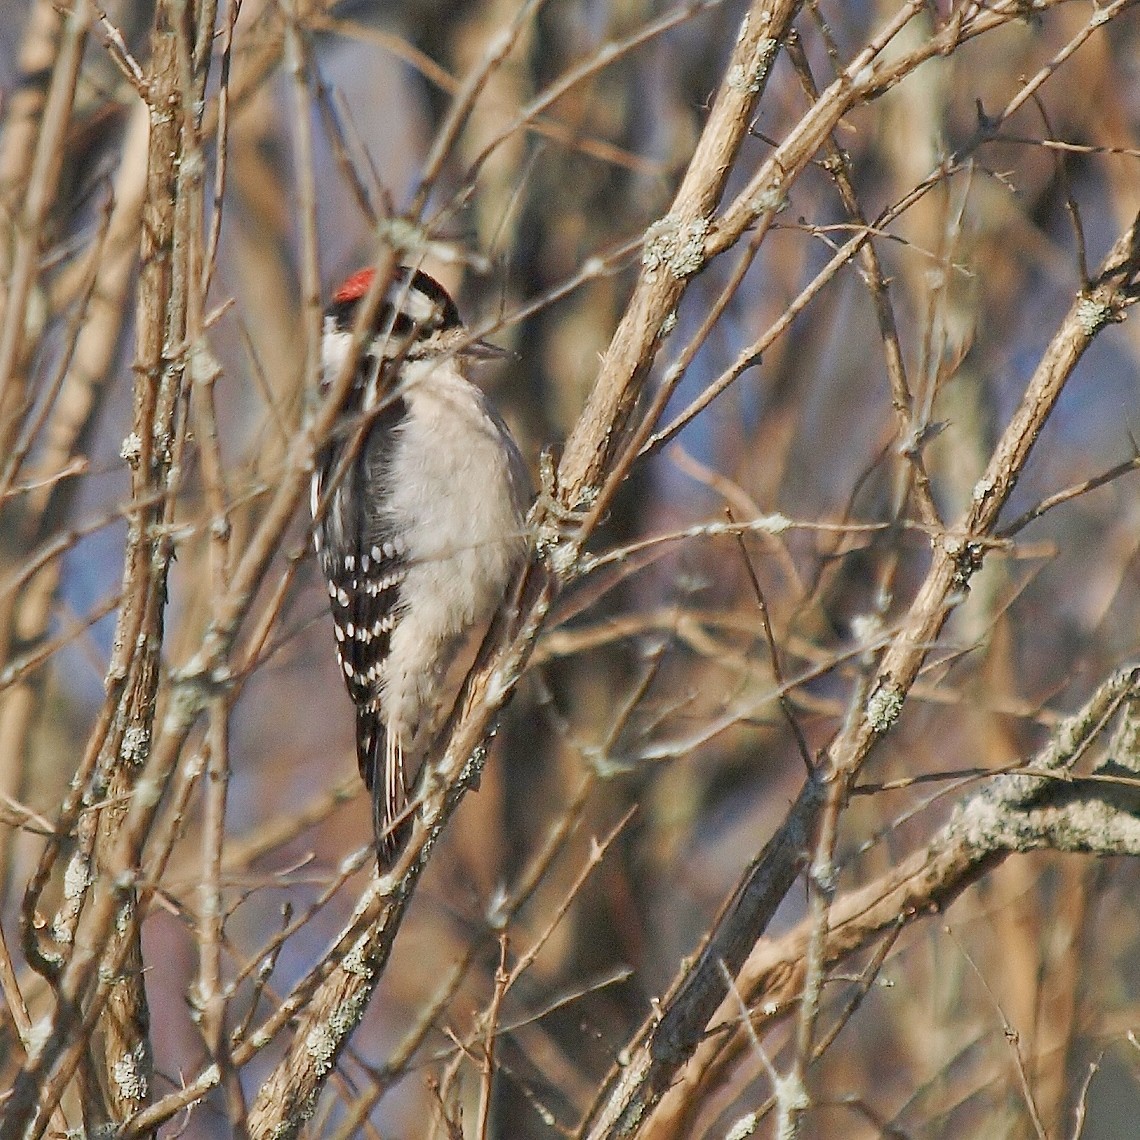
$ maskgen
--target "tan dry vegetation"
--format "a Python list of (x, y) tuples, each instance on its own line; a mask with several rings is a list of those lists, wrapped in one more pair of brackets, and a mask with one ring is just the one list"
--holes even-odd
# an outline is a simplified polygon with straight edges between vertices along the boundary
[[(1129, 1134), (1138, 1106), (1136, 854), (1140, 854), (1136, 415), (1140, 347), (1130, 310), (1140, 282), (1140, 22), (1128, 0), (609, 3), (551, 0), (326, 5), (306, 0), (160, 0), (155, 4), (7, 0), (0, 76), (0, 1140), (46, 1136), (429, 1137), (1105, 1137)], [(377, 881), (306, 511), (311, 458), (337, 422), (349, 376), (318, 394), (319, 310), (335, 281), (362, 263), (423, 262), (456, 292), (468, 321), (515, 354), (484, 378), (521, 439), (543, 491), (531, 514), (533, 556), (482, 646), (434, 752), (412, 841), (392, 873)]]

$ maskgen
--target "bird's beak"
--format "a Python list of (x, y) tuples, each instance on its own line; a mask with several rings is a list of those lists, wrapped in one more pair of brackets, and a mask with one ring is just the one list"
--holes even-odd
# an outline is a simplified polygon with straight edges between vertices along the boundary
[(462, 350), (463, 354), (480, 360), (500, 360), (508, 358), (514, 355), (511, 351), (500, 347), (484, 339), (479, 339), (472, 342)]

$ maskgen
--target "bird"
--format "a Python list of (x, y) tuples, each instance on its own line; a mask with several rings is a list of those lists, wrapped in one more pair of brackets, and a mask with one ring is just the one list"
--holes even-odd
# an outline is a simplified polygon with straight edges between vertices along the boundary
[[(398, 855), (410, 833), (408, 769), (424, 746), (418, 736), (428, 728), (440, 704), (445, 671), (470, 632), (492, 617), (528, 550), (526, 515), (531, 486), (525, 462), (509, 430), (468, 375), (473, 362), (506, 354), (487, 342), (472, 337), (445, 287), (419, 268), (397, 267), (360, 351), (339, 424), (316, 457), (311, 492), (315, 549), (328, 592), (339, 665), (356, 710), (356, 751), (361, 776), (372, 797), (372, 818), (378, 865), (382, 873)], [(321, 386), (326, 392), (348, 362), (355, 316), (375, 279), (373, 267), (354, 272), (334, 293), (322, 319)]]

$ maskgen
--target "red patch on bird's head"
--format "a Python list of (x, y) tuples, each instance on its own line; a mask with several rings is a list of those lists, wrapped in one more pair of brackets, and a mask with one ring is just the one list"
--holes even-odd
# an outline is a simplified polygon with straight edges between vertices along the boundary
[(358, 300), (366, 294), (375, 276), (375, 271), (371, 268), (366, 268), (358, 271), (345, 280), (335, 293), (333, 298), (335, 302), (349, 302)]

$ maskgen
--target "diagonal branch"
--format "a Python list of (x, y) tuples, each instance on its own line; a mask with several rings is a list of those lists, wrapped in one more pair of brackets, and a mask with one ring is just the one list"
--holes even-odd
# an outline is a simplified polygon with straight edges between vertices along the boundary
[(876, 742), (892, 728), (922, 664), (952, 609), (964, 599), (971, 577), (980, 568), (1003, 507), (1061, 391), (1096, 334), (1111, 322), (1121, 320), (1136, 298), (1140, 272), (1140, 214), (1113, 247), (1096, 277), (1078, 293), (1029, 383), (1021, 404), (999, 441), (962, 522), (935, 543), (932, 564), (904, 622), (873, 673), (864, 707), (834, 740), (817, 777), (808, 780), (776, 836), (746, 871), (692, 964), (684, 966), (657, 1011), (641, 1027), (627, 1051), (629, 1063), (612, 1069), (580, 1132), (591, 1138), (636, 1136), (680, 1068), (696, 1048), (708, 1019), (701, 1018), (725, 997), (722, 963), (734, 977), (747, 957), (741, 943), (760, 938), (778, 902), (757, 884), (786, 884), (788, 890), (804, 865), (811, 831), (829, 783), (840, 779), (848, 789)]
[(601, 372), (567, 445), (558, 474), (564, 506), (590, 505), (622, 446), (627, 426), (665, 331), (667, 319), (676, 309), (689, 279), (704, 267), (712, 214), (719, 202), (743, 140), (747, 137), (753, 111), (766, 85), (771, 65), (800, 5), (798, 0), (757, 0), (743, 19), (734, 49), (708, 119), (669, 212), (650, 227), (645, 236), (641, 271), (626, 311), (606, 352)]
[[(1069, 771), (1122, 706), (1135, 701), (1140, 668), (1130, 664), (1105, 680), (1082, 709), (1064, 721), (1021, 775), (1001, 776), (961, 804), (948, 822), (929, 841), (872, 882), (839, 896), (833, 903), (823, 963), (830, 968), (873, 943), (881, 934), (942, 911), (959, 895), (1010, 854), (1040, 849), (1104, 855), (1140, 854), (1140, 819), (1137, 815), (1135, 786), (1097, 775), (1128, 766), (1128, 752), (1136, 747), (1118, 732), (1109, 747), (1109, 758), (1094, 769), (1092, 778), (1072, 778)], [(759, 942), (736, 978), (736, 988), (753, 1010), (750, 1027), (741, 1026), (736, 1003), (730, 996), (722, 1003), (697, 1051), (663, 1100), (648, 1131), (656, 1140), (684, 1135), (692, 1106), (702, 1104), (709, 1089), (722, 1083), (725, 1071), (751, 1049), (751, 1036), (794, 1014), (804, 975), (804, 955), (812, 924), (808, 919), (778, 938)]]

